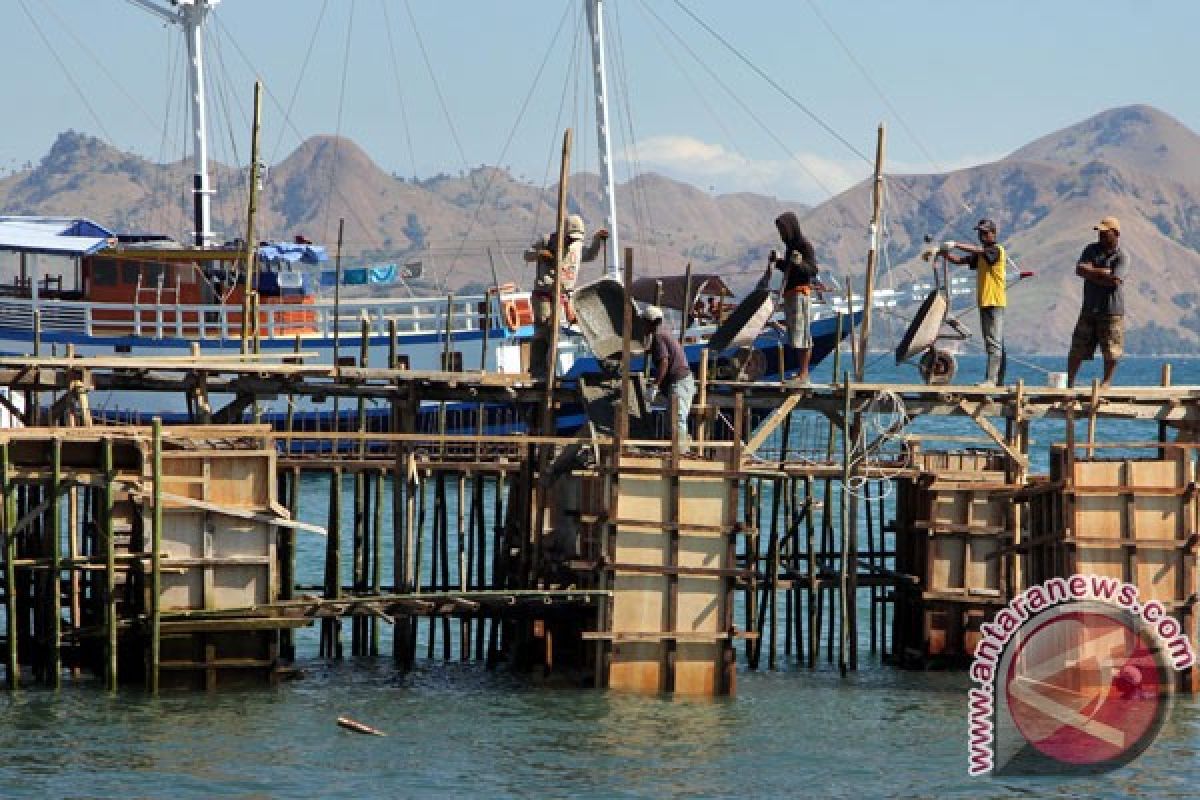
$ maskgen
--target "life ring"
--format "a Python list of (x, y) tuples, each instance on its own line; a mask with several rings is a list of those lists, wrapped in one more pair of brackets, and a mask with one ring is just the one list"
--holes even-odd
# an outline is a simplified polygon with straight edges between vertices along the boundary
[(533, 323), (533, 311), (529, 299), (524, 297), (504, 300), (501, 305), (501, 310), (505, 324), (509, 330), (515, 331), (522, 327)]

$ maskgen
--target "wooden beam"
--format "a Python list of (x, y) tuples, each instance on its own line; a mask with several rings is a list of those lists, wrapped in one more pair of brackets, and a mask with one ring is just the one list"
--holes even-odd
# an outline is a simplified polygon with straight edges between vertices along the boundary
[(973, 419), (981, 430), (985, 433), (1002, 448), (1008, 457), (1025, 469), (1029, 468), (1028, 458), (1024, 455), (1010, 447), (1003, 435), (982, 413), (985, 403), (980, 403), (972, 410), (970, 402), (964, 399), (960, 401), (958, 405), (966, 415)]
[(750, 456), (754, 454), (770, 435), (795, 408), (802, 396), (801, 392), (795, 392), (788, 395), (786, 399), (761, 423), (743, 449), (743, 457)]

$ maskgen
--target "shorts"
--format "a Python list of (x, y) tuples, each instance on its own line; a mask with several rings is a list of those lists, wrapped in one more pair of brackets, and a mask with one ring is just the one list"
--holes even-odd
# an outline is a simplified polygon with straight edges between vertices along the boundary
[(1106, 361), (1117, 361), (1123, 354), (1124, 333), (1123, 326), (1123, 316), (1084, 311), (1080, 314), (1071, 339), (1069, 358), (1083, 360), (1091, 360), (1098, 345), (1101, 350), (1103, 357)]
[(811, 334), (811, 296), (801, 292), (792, 292), (784, 294), (784, 306), (788, 337), (788, 342), (792, 348), (803, 350), (811, 349), (813, 344)]

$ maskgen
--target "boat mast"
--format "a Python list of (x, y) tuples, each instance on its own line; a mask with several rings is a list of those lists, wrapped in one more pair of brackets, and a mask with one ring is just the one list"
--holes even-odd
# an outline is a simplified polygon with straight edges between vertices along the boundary
[(607, 273), (605, 277), (620, 280), (617, 257), (620, 252), (618, 235), (611, 146), (609, 135), (609, 121), (603, 17), (603, 0), (585, 0), (589, 30), (591, 38), (594, 87), (596, 102), (596, 118), (601, 188), (605, 209), (605, 226), (609, 232), (608, 244), (608, 256), (605, 260)]
[(173, 8), (164, 7), (153, 0), (129, 0), (135, 4), (173, 24), (179, 25), (184, 33), (188, 51), (193, 145), (193, 204), (194, 244), (202, 248), (213, 241), (213, 233), (209, 230), (211, 189), (209, 182), (207, 164), (207, 119), (204, 71), (203, 26), (209, 12), (221, 0), (169, 0)]

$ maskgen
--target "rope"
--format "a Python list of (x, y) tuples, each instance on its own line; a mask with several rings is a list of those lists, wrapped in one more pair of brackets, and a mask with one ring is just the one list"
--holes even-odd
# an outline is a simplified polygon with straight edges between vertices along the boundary
[[(857, 439), (849, 444), (849, 462), (851, 466), (871, 467), (873, 454), (868, 449), (867, 435), (870, 431), (879, 442), (873, 452), (877, 452), (892, 442), (900, 441), (899, 434), (911, 422), (904, 403), (898, 392), (883, 390), (872, 396), (861, 417), (865, 422), (860, 427)], [(875, 466), (885, 487), (879, 499), (886, 499), (894, 490), (894, 478), (903, 473), (904, 468), (886, 469), (881, 459), (875, 459)], [(865, 476), (852, 475), (844, 487), (845, 492), (861, 499), (866, 499), (863, 490), (870, 479)], [(882, 407), (885, 401), (890, 408)]]
[[(559, 25), (550, 41), (528, 90), (519, 109), (495, 164), (499, 165), (503, 163), (527, 111), (553, 50), (553, 45), (558, 39), (568, 17), (569, 5), (560, 19)], [(456, 267), (466, 247), (467, 242), (480, 217), (498, 173), (494, 170), (488, 177), (481, 191), (479, 200), (475, 207), (466, 229), (459, 240), (450, 265), (452, 271)], [(496, 244), (502, 249), (503, 243), (493, 225), (493, 233)], [(513, 278), (511, 267), (506, 260), (509, 273), (508, 277)]]
[(100, 118), (72, 74), (47, 37), (26, 4), (26, 0), (18, 0), (22, 10), (45, 46), (46, 50), (50, 52), (77, 96), (90, 115), (108, 143), (112, 144), (115, 140), (104, 126)]
[(395, 87), (399, 103), (400, 116), (410, 163), (411, 175), (416, 178), (416, 162), (408, 116), (407, 114), (392, 30), (392, 25), (388, 11), (388, 0), (380, 0), (380, 6), (383, 14), (388, 43), (390, 61), (395, 81)]
[(315, 43), (328, 7), (329, 0), (323, 0), (320, 10), (306, 49), (304, 58), (286, 109), (283, 109), (283, 118), (284, 124), (280, 128), (279, 135), (268, 161), (275, 162), (285, 134), (291, 124), (291, 115), (310, 60), (315, 48)]
[[(756, 124), (782, 151), (792, 161), (830, 198), (834, 197), (837, 193), (817, 176), (808, 166), (798, 159), (789, 147), (774, 131), (773, 127), (756, 114), (740, 96), (683, 41), (681, 37), (646, 4), (645, 0), (641, 0), (643, 6), (650, 15), (654, 17), (706, 73)], [(861, 218), (857, 218), (852, 209), (847, 208), (846, 213), (858, 222), (862, 222)]]
[(675, 0), (675, 4), (688, 16), (699, 25), (735, 56), (785, 98), (805, 114), (822, 129), (845, 147), (852, 153), (869, 165), (873, 166), (874, 161), (855, 146), (803, 103), (795, 97), (719, 33), (693, 12), (680, 0)]
[(340, 145), (345, 95), (350, 54), (350, 48), (353, 26), (355, 3), (351, 0), (347, 20), (346, 36), (344, 49), (341, 80), (337, 107), (335, 136), (333, 146), (333, 155), (330, 161), (328, 183), (324, 205), (324, 213), (322, 238), (328, 242), (330, 205), (329, 201), (333, 194), (334, 180), (340, 157)]

